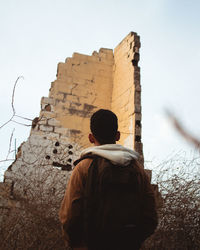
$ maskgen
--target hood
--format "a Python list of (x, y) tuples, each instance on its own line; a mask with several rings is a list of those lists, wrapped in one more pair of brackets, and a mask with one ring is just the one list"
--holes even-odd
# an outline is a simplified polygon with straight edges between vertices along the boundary
[(137, 152), (118, 144), (107, 144), (98, 146), (91, 147), (86, 149), (81, 152), (81, 157), (87, 154), (94, 154), (105, 158), (111, 161), (112, 161), (113, 164), (118, 165), (123, 165), (127, 166), (130, 162), (133, 159), (137, 159), (139, 158), (139, 154)]

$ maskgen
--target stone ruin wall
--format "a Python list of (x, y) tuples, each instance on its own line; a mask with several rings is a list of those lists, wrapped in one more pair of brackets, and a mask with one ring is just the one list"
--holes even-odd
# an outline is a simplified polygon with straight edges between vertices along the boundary
[(53, 198), (63, 196), (66, 184), (70, 176), (73, 161), (78, 158), (79, 154), (82, 149), (91, 145), (88, 140), (90, 115), (100, 108), (110, 109), (117, 114), (119, 121), (119, 129), (121, 132), (121, 138), (119, 143), (136, 150), (143, 157), (141, 138), (141, 100), (140, 69), (138, 66), (140, 42), (139, 36), (135, 33), (131, 32), (114, 50), (102, 48), (97, 53), (95, 50), (91, 56), (74, 53), (72, 58), (67, 58), (65, 62), (58, 64), (57, 73), (57, 79), (51, 85), (48, 97), (42, 97), (40, 115), (33, 120), (32, 128), (28, 140), (20, 146), (15, 162), (11, 165), (5, 173), (4, 178), (5, 185), (10, 185), (9, 193), (14, 200), (18, 193), (26, 198), (34, 196), (32, 192), (39, 193), (43, 195), (49, 195)]
[(134, 33), (130, 33), (114, 50), (101, 48), (98, 53), (95, 50), (91, 56), (74, 53), (72, 58), (67, 58), (65, 63), (58, 63), (57, 78), (51, 85), (48, 98), (43, 97), (41, 101), (41, 112), (36, 126), (32, 129), (31, 134), (42, 136), (45, 134), (49, 139), (56, 138), (66, 141), (72, 140), (74, 142), (78, 141), (79, 147), (84, 148), (90, 146), (87, 136), (89, 132), (89, 119), (92, 113), (100, 108), (110, 109), (117, 114), (119, 121), (119, 129), (121, 132), (121, 138), (120, 143), (131, 148), (134, 148), (143, 156), (141, 138), (141, 103), (140, 68), (138, 67), (140, 42), (138, 36)]
[[(113, 63), (114, 65), (113, 51), (109, 49), (100, 49), (99, 53), (95, 52), (90, 56), (74, 53), (72, 58), (67, 58), (65, 63), (58, 63), (57, 80), (52, 83), (49, 95), (50, 99), (54, 100), (53, 113), (54, 118), (56, 121), (55, 127), (50, 129), (55, 133), (59, 133), (63, 139), (63, 137), (70, 139), (74, 142), (78, 141), (79, 147), (84, 148), (90, 146), (88, 139), (90, 115), (99, 108), (111, 109), (111, 100), (113, 83), (112, 79), (113, 73)], [(42, 111), (41, 115), (45, 114)]]
[(120, 143), (123, 145), (135, 150), (140, 153), (141, 156), (143, 156), (143, 152), (141, 140), (141, 96), (140, 73), (140, 69), (138, 66), (139, 57), (140, 41), (140, 37), (133, 33), (130, 33), (114, 50), (113, 80), (113, 86), (112, 97), (111, 110), (117, 114), (119, 121), (119, 130), (121, 133), (121, 138)]

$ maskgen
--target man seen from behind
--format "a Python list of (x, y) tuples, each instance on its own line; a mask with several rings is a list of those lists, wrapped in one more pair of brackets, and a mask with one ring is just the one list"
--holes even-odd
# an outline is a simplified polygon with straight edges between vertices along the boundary
[(108, 110), (100, 109), (93, 114), (90, 120), (90, 128), (89, 141), (95, 146), (86, 149), (81, 153), (81, 157), (77, 162), (67, 186), (66, 192), (60, 208), (59, 216), (62, 226), (63, 235), (68, 249), (81, 250), (139, 250), (142, 244), (154, 231), (157, 225), (157, 215), (153, 190), (150, 181), (143, 168), (138, 161), (139, 155), (134, 151), (116, 143), (120, 138), (120, 133), (118, 130), (118, 121), (116, 116), (112, 111)]

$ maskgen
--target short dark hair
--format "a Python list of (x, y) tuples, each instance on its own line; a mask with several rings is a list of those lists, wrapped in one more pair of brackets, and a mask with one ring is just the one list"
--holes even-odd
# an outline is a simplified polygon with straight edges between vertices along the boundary
[(92, 133), (97, 140), (100, 144), (104, 144), (115, 143), (116, 139), (116, 135), (118, 130), (118, 119), (117, 117), (112, 111), (104, 109), (101, 109), (97, 111), (91, 116), (90, 123), (90, 128)]

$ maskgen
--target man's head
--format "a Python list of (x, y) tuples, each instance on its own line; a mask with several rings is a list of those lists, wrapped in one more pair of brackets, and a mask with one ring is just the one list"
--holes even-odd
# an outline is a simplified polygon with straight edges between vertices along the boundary
[(116, 142), (120, 138), (120, 134), (118, 130), (118, 121), (117, 117), (112, 111), (103, 109), (101, 109), (97, 111), (91, 116), (90, 123), (91, 134), (89, 134), (89, 138), (90, 142), (96, 144), (96, 145), (101, 144), (99, 145), (106, 144), (112, 144)]

